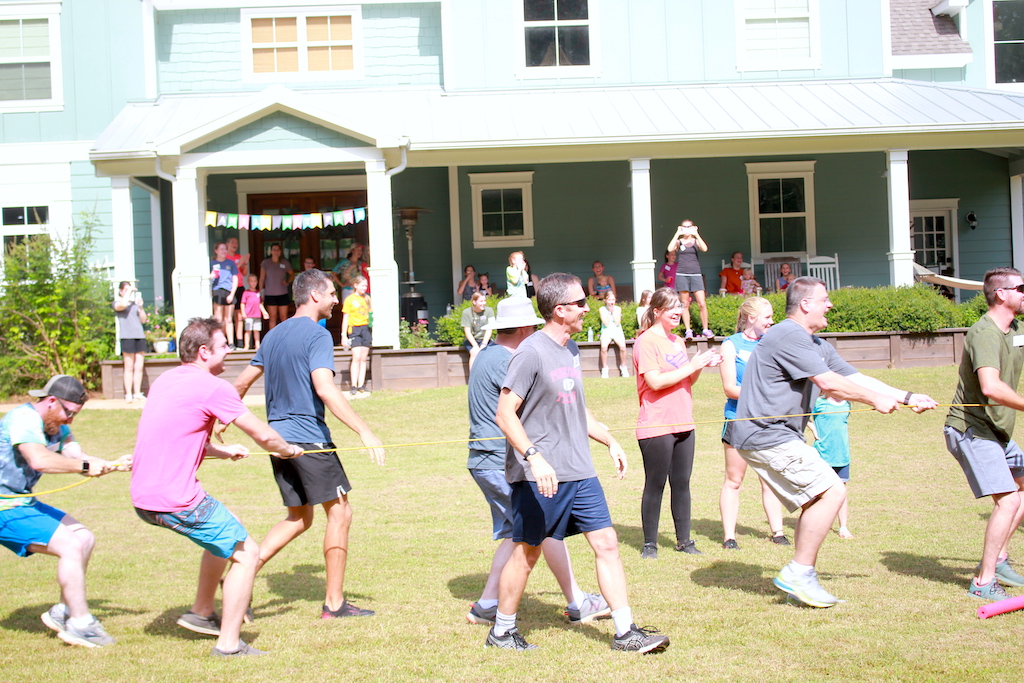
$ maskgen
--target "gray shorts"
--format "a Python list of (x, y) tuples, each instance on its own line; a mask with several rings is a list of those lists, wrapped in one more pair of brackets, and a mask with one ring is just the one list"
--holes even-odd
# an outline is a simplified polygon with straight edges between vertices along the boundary
[(244, 318), (244, 331), (262, 331), (262, 318)]
[(677, 274), (674, 286), (677, 292), (685, 291), (689, 292), (700, 291), (705, 291), (703, 276), (699, 274)]
[(944, 426), (944, 433), (947, 449), (957, 460), (964, 472), (975, 498), (1018, 491), (1018, 484), (1013, 480), (1024, 477), (1024, 453), (1012, 439), (1005, 445), (997, 441), (975, 437), (970, 427), (965, 434), (949, 426)]
[(512, 537), (511, 496), (511, 487), (507, 482), (504, 470), (471, 468), (469, 472), (481, 490), (489, 505), (492, 519), (492, 535), (494, 541)]
[(775, 447), (751, 451), (737, 449), (740, 454), (748, 464), (769, 487), (790, 512), (795, 511), (832, 487), (842, 483), (835, 471), (820, 456), (816, 449), (799, 440), (794, 440)]

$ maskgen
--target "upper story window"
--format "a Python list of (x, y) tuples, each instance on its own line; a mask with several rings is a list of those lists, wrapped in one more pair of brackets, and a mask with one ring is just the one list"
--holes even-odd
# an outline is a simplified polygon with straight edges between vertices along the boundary
[(242, 40), (248, 80), (263, 81), (324, 80), (347, 79), (359, 76), (361, 71), (360, 16), (358, 8), (319, 8), (309, 11), (284, 10), (278, 11), (242, 11)]
[(532, 205), (532, 171), (499, 173), (470, 173), (469, 178), (471, 183), (474, 244), (475, 248), (498, 247), (534, 247), (534, 235)]
[(815, 253), (816, 243), (814, 199), (814, 161), (789, 162), (747, 163), (751, 242), (755, 258), (785, 255), (799, 257)]
[(47, 206), (41, 206), (19, 207), (3, 207), (1, 212), (2, 218), (2, 226), (0, 226), (0, 235), (3, 239), (4, 254), (14, 246), (23, 242), (28, 235), (38, 234), (44, 231), (44, 226), (48, 225), (49, 210)]
[(519, 40), (523, 50), (517, 75), (522, 78), (544, 78), (593, 75), (596, 57), (595, 4), (590, 0), (522, 0), (522, 36)]
[(60, 52), (59, 3), (29, 4), (19, 3), (6, 8), (0, 3), (0, 112), (19, 111), (46, 111), (61, 110), (63, 99)]
[(1024, 0), (996, 0), (992, 3), (993, 11), (993, 37), (995, 60), (995, 83), (1024, 83)]
[(818, 0), (737, 0), (736, 7), (737, 24), (738, 70), (745, 71), (820, 69), (820, 40)]

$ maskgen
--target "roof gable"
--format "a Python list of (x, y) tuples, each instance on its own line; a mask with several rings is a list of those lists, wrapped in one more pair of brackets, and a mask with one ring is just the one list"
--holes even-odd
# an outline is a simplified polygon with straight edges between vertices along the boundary
[(288, 149), (345, 148), (371, 146), (371, 143), (281, 111), (275, 111), (257, 120), (230, 131), (219, 137), (192, 148), (181, 150), (202, 153), (210, 153), (224, 151), (272, 151)]

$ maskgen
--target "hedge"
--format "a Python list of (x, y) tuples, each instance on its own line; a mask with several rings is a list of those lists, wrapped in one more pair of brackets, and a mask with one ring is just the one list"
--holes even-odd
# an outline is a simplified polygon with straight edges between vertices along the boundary
[[(829, 295), (834, 305), (829, 314), (827, 332), (842, 332), (903, 331), (917, 333), (929, 333), (945, 328), (971, 326), (987, 309), (982, 294), (960, 304), (950, 301), (930, 286), (919, 284), (914, 286), (865, 288), (847, 288), (831, 291)], [(707, 299), (709, 326), (716, 336), (727, 336), (734, 333), (739, 306), (744, 298), (737, 296), (712, 296)], [(460, 316), (470, 302), (463, 302), (446, 315), (435, 319), (435, 335), (440, 345), (461, 345), (464, 339)], [(590, 310), (585, 316), (583, 330), (572, 337), (577, 341), (587, 341), (589, 328), (595, 339), (599, 338), (600, 327), (599, 308), (603, 304), (595, 298), (588, 298)], [(637, 326), (634, 302), (620, 302), (624, 332), (627, 338), (634, 338)], [(785, 319), (785, 292), (765, 295), (773, 305), (775, 322)], [(691, 317), (694, 330), (699, 333), (699, 318), (697, 305), (691, 302)], [(487, 304), (495, 311), (499, 297), (490, 297)]]

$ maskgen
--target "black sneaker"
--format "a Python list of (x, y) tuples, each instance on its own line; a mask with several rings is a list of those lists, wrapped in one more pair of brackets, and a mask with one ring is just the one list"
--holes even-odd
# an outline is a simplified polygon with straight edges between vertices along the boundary
[(677, 544), (675, 547), (675, 551), (695, 555), (702, 555), (703, 553), (697, 549), (693, 540), (689, 540)]
[(788, 538), (782, 533), (771, 536), (771, 541), (775, 544), (781, 546), (790, 546), (791, 544)]
[(194, 613), (190, 611), (186, 611), (176, 622), (179, 626), (199, 634), (215, 636), (219, 636), (221, 624), (219, 616), (215, 613), (205, 617)]
[(656, 544), (652, 543), (645, 543), (642, 549), (641, 554), (641, 559), (658, 559), (658, 549)]
[(670, 642), (668, 636), (656, 635), (659, 631), (649, 628), (640, 628), (631, 623), (630, 630), (620, 636), (615, 636), (612, 645), (613, 650), (633, 652), (644, 654), (663, 651), (669, 646)]
[(739, 550), (739, 545), (735, 539), (726, 539), (722, 544), (722, 548), (726, 549)]
[(347, 617), (361, 617), (374, 616), (375, 612), (372, 610), (359, 608), (345, 600), (339, 608), (333, 611), (329, 609), (327, 605), (323, 605), (321, 619), (329, 619)]
[(536, 645), (529, 644), (515, 626), (502, 636), (496, 636), (493, 627), (489, 631), (488, 636), (485, 643), (485, 647), (495, 647), (505, 649), (511, 649), (520, 652), (537, 649)]

